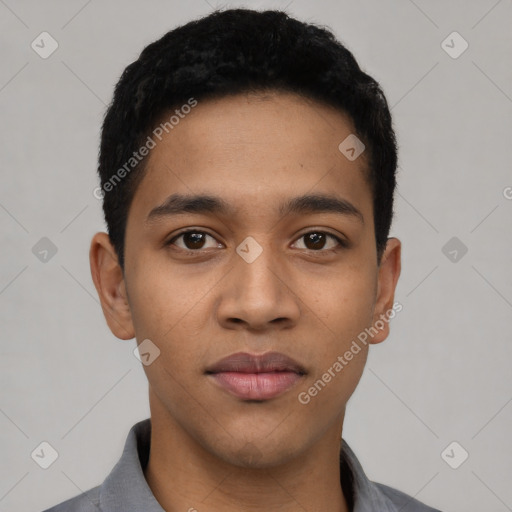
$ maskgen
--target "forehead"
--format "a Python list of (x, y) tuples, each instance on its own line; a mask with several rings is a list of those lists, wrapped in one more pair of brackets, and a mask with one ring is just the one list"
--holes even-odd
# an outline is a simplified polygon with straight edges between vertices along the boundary
[[(162, 135), (148, 156), (145, 174), (135, 194), (132, 206), (136, 213), (142, 215), (164, 200), (170, 193), (179, 192), (188, 194), (203, 193), (228, 196), (232, 201), (240, 201), (239, 206), (257, 205), (263, 207), (275, 198), (281, 205), (283, 197), (311, 192), (339, 192), (343, 195), (362, 197), (371, 193), (366, 178), (366, 157), (364, 153), (351, 162), (340, 150), (338, 145), (356, 131), (348, 114), (292, 93), (273, 92), (264, 94), (242, 94), (201, 102)], [(163, 122), (171, 116), (172, 112), (162, 118)]]

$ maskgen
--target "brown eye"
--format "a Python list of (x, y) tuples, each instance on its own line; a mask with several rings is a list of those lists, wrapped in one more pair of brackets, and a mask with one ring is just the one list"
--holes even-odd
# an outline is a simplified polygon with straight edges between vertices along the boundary
[(304, 236), (305, 242), (305, 246), (309, 249), (316, 250), (321, 249), (324, 247), (326, 240), (326, 235), (323, 233), (310, 233), (305, 235)]
[[(178, 235), (172, 238), (166, 245), (175, 245), (180, 249), (193, 251), (205, 248), (205, 244), (207, 244), (209, 238), (214, 242), (210, 247), (218, 247), (222, 244), (216, 243), (215, 239), (210, 235), (206, 232), (189, 230)], [(180, 243), (176, 242), (180, 241)]]
[(189, 249), (197, 249), (202, 248), (205, 242), (205, 233), (188, 232), (188, 233), (183, 234), (183, 241), (185, 246)]
[(318, 251), (333, 249), (338, 246), (345, 247), (346, 245), (344, 241), (332, 234), (320, 231), (313, 231), (302, 235), (298, 240), (299, 241), (303, 240), (304, 248), (310, 250), (320, 252)]

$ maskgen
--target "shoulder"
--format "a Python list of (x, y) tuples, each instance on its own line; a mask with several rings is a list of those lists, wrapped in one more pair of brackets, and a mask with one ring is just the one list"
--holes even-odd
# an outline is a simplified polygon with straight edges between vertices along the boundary
[(396, 489), (380, 483), (372, 482), (398, 509), (402, 512), (442, 512), (437, 509), (428, 506), (407, 494)]
[(67, 500), (48, 509), (42, 512), (98, 512), (99, 508), (99, 496), (100, 486), (97, 486), (81, 494)]

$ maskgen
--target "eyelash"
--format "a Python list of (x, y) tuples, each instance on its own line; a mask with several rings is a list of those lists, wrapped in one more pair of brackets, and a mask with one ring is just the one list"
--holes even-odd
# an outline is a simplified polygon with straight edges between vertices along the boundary
[[(312, 233), (319, 234), (324, 234), (333, 239), (339, 244), (339, 248), (321, 249), (317, 250), (311, 249), (305, 249), (311, 253), (330, 253), (335, 251), (341, 248), (346, 248), (349, 246), (348, 242), (333, 234), (325, 231), (319, 230), (311, 230), (300, 235), (295, 241), (299, 240), (307, 235)], [(172, 237), (169, 241), (164, 244), (166, 246), (172, 246), (177, 239), (188, 233), (195, 233), (204, 234), (216, 239), (208, 232), (196, 229), (187, 229)], [(200, 253), (201, 249), (192, 250), (179, 247), (178, 248), (181, 252), (187, 255), (191, 255)]]

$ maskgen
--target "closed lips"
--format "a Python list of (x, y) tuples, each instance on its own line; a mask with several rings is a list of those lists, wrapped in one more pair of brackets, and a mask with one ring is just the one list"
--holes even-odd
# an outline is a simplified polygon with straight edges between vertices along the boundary
[(244, 352), (230, 355), (208, 368), (205, 372), (216, 386), (229, 394), (245, 402), (263, 402), (283, 394), (302, 380), (306, 372), (304, 367), (286, 355), (276, 352), (271, 352), (261, 355), (253, 355)]
[(270, 352), (260, 355), (255, 355), (243, 352), (239, 352), (222, 359), (205, 370), (207, 374), (227, 372), (252, 373), (291, 372), (297, 373), (302, 375), (307, 373), (305, 368), (293, 359), (283, 354), (276, 352)]

